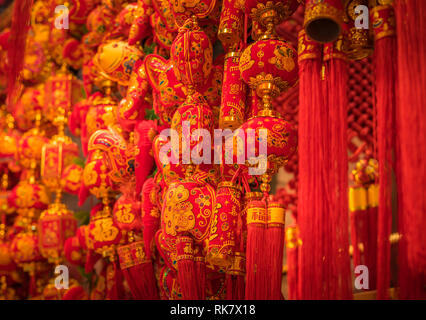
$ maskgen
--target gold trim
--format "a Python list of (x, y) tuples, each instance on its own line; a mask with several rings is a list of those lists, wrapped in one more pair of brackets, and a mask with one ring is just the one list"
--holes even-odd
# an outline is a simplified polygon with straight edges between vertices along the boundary
[(241, 53), (239, 52), (232, 51), (234, 52), (230, 52), (225, 55), (225, 59), (232, 57), (240, 57)]
[(367, 198), (367, 191), (365, 188), (361, 187), (350, 187), (349, 190), (349, 210), (352, 212), (362, 210), (366, 210), (368, 201)]
[(221, 188), (227, 187), (228, 188), (232, 188), (237, 190), (241, 192), (242, 192), (242, 186), (234, 183), (230, 181), (223, 181), (218, 184), (218, 189)]
[(275, 206), (268, 205), (268, 228), (273, 227), (279, 227), (284, 228), (285, 224), (285, 210), (283, 206), (279, 204), (275, 204), (277, 205)]

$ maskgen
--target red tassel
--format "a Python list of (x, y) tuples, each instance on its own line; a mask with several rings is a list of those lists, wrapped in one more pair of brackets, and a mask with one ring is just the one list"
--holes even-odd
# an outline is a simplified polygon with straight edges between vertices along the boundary
[(119, 258), (121, 270), (127, 282), (133, 298), (137, 300), (154, 300), (159, 299), (159, 293), (156, 282), (156, 279), (152, 262), (150, 258), (147, 254), (147, 251), (143, 241), (137, 241), (130, 244), (119, 247), (117, 251)]
[[(375, 290), (377, 281), (377, 275), (382, 273), (382, 269), (378, 269), (377, 264), (378, 250), (377, 252), (378, 244), (378, 209), (377, 205), (369, 207), (367, 212), (368, 226), (368, 238), (367, 243), (365, 247), (366, 263), (364, 264), (368, 267), (369, 273), (369, 290)], [(389, 243), (389, 237), (388, 240)], [(380, 272), (377, 271), (380, 270)]]
[(257, 300), (266, 299), (267, 296), (266, 291), (266, 283), (265, 274), (261, 271), (265, 270), (266, 264), (264, 253), (265, 253), (265, 231), (267, 220), (266, 203), (261, 201), (250, 201), (247, 207), (247, 238), (246, 261), (246, 279), (245, 298), (248, 300)]
[[(300, 278), (299, 286), (301, 299), (348, 299), (352, 297), (351, 289), (350, 262), (348, 250), (347, 185), (347, 139), (346, 134), (347, 108), (347, 65), (343, 54), (337, 47), (338, 42), (326, 45), (324, 58), (326, 62), (325, 69), (326, 73), (325, 82), (321, 80), (321, 65), (318, 45), (308, 40), (302, 32), (300, 39), (305, 46), (300, 46), (299, 60), (300, 66), (299, 146), (299, 197), (298, 220), (303, 244), (300, 253)], [(311, 53), (307, 48), (312, 48)]]
[(424, 187), (426, 183), (426, 167), (424, 163), (426, 156), (426, 112), (424, 94), (426, 90), (426, 2), (422, 0), (395, 0), (395, 7), (397, 31), (398, 67), (397, 111), (396, 115), (398, 132), (397, 136), (398, 156), (397, 162), (398, 200), (398, 230), (402, 236), (398, 253), (399, 263), (399, 299), (426, 299), (426, 198), (424, 194)]
[(195, 265), (195, 273), (198, 283), (198, 295), (200, 300), (205, 300), (206, 298), (206, 263), (205, 258), (202, 253), (202, 249), (197, 247), (196, 252), (194, 259)]
[(282, 283), (282, 271), (284, 248), (284, 241), (285, 235), (284, 231), (285, 221), (285, 209), (279, 202), (268, 203), (268, 221), (266, 234), (267, 252), (266, 260), (268, 265), (266, 269), (267, 271), (266, 278), (268, 282), (267, 286), (268, 292), (267, 299), (280, 300), (282, 299), (281, 287)]
[(178, 270), (177, 275), (177, 279), (182, 293), (183, 299), (188, 300), (199, 300), (198, 282), (197, 284), (196, 270), (194, 260), (194, 246), (193, 241), (190, 237), (186, 236), (181, 236), (177, 238), (176, 246), (177, 250), (177, 268)]
[(68, 290), (67, 291), (62, 298), (62, 300), (88, 300), (88, 296), (83, 287), (81, 286), (75, 286), (77, 287), (73, 287)]
[(371, 9), (371, 17), (373, 22), (380, 19), (388, 26), (387, 31), (380, 28), (374, 28), (375, 34), (375, 52), (374, 56), (375, 74), (375, 88), (377, 117), (379, 177), (380, 189), (378, 213), (377, 264), (377, 299), (388, 299), (388, 291), (390, 284), (390, 245), (389, 238), (391, 233), (392, 221), (392, 192), (395, 182), (392, 176), (394, 175), (396, 144), (396, 121), (395, 117), (396, 111), (396, 87), (397, 65), (394, 60), (397, 54), (395, 26), (393, 25), (394, 11), (392, 5), (385, 6), (381, 5)]
[(288, 300), (298, 300), (298, 254), (300, 242), (298, 229), (297, 225), (293, 225), (286, 228), (285, 232), (286, 242), (286, 250), (287, 272), (288, 296)]
[(30, 297), (34, 297), (38, 295), (37, 290), (36, 277), (33, 271), (31, 274), (30, 272), (30, 278), (29, 291), (29, 295)]
[[(298, 296), (302, 299), (317, 299), (322, 297), (323, 286), (322, 253), (320, 249), (323, 244), (323, 230), (319, 230), (319, 223), (323, 218), (320, 214), (324, 207), (318, 202), (318, 197), (322, 197), (326, 193), (322, 193), (319, 165), (322, 160), (319, 149), (320, 143), (317, 138), (319, 134), (319, 127), (324, 125), (320, 119), (324, 118), (323, 99), (321, 85), (321, 54), (322, 46), (307, 39), (305, 32), (302, 30), (299, 34), (299, 107), (298, 147), (299, 163), (298, 206), (298, 222), (300, 229), (300, 236), (303, 243), (299, 252)], [(309, 51), (309, 44), (313, 50)]]
[[(246, 222), (248, 198), (259, 200), (262, 198), (262, 194), (258, 192), (247, 192), (243, 201), (243, 206), (241, 212), (238, 216), (238, 221), (236, 231), (236, 239), (235, 246), (236, 250), (233, 258), (232, 265), (227, 269), (226, 282), (227, 293), (226, 300), (244, 300), (245, 296), (245, 279), (246, 261), (244, 252), (246, 251), (246, 242), (247, 226)], [(248, 185), (246, 190), (249, 190)]]
[(11, 31), (9, 39), (8, 56), (9, 75), (8, 80), (8, 96), (7, 101), (10, 113), (12, 112), (15, 103), (18, 98), (17, 95), (17, 88), (16, 83), (19, 79), (20, 73), (24, 65), (24, 58), (26, 46), (26, 42), (28, 31), (30, 27), (30, 17), (33, 0), (15, 0), (13, 12)]
[[(349, 206), (351, 225), (351, 233), (352, 253), (354, 269), (359, 265), (366, 265), (371, 273), (375, 271), (371, 264), (372, 263), (371, 258), (373, 256), (375, 260), (375, 254), (371, 250), (374, 245), (371, 241), (375, 242), (375, 240), (377, 233), (370, 229), (370, 223), (368, 203), (367, 189), (362, 186), (357, 187), (351, 187), (349, 190)], [(371, 287), (372, 283), (371, 278), (369, 278), (369, 284)]]
[(157, 186), (153, 178), (149, 178), (143, 185), (142, 190), (142, 210), (143, 232), (143, 237), (147, 254), (148, 257), (152, 257), (151, 246), (156, 233), (160, 226), (160, 213), (157, 206), (156, 202), (157, 192), (158, 194)]
[(363, 222), (363, 218), (366, 214), (364, 210), (359, 210), (361, 211), (356, 211), (350, 212), (350, 225), (351, 235), (352, 255), (353, 265), (355, 266), (359, 265), (364, 264), (361, 259), (361, 254), (360, 245), (362, 242), (361, 230), (363, 230), (362, 226), (364, 221)]
[(125, 299), (125, 292), (123, 284), (123, 274), (118, 266), (118, 262), (115, 261), (107, 266), (107, 273), (106, 277), (107, 285), (107, 289), (106, 300), (121, 300)]
[(348, 66), (345, 55), (340, 47), (341, 41), (337, 41), (333, 44), (327, 44), (324, 49), (326, 95), (327, 95), (326, 105), (328, 105), (328, 126), (326, 123), (322, 126), (324, 134), (322, 138), (326, 144), (323, 155), (327, 163), (320, 170), (326, 169), (323, 173), (328, 180), (325, 192), (322, 196), (322, 200), (327, 202), (325, 214), (330, 215), (323, 217), (329, 225), (322, 232), (331, 232), (325, 244), (329, 254), (328, 266), (324, 265), (328, 269), (325, 274), (329, 279), (330, 286), (329, 299), (352, 299), (350, 260), (348, 249), (349, 245), (348, 222), (348, 195), (347, 191), (348, 183), (347, 129), (348, 79)]

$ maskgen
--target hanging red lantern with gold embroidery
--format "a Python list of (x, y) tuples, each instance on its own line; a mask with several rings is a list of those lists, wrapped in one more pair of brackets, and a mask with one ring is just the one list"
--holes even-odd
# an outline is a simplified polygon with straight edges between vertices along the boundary
[(77, 221), (72, 212), (67, 209), (65, 205), (59, 202), (61, 200), (57, 199), (55, 203), (51, 204), (48, 209), (42, 212), (38, 220), (39, 248), (41, 255), (51, 263), (57, 264), (60, 263), (63, 258), (63, 252), (65, 241), (74, 235), (77, 229)]

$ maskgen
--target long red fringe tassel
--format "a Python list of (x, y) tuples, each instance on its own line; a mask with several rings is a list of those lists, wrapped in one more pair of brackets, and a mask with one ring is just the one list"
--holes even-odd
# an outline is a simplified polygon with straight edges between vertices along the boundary
[(127, 282), (133, 298), (137, 300), (152, 300), (159, 299), (159, 292), (157, 287), (155, 274), (151, 258), (147, 253), (147, 247), (143, 241), (136, 241), (118, 248), (117, 250), (119, 258), (121, 270)]
[(356, 200), (360, 201), (360, 195), (362, 198), (361, 200), (364, 204), (364, 206), (360, 207), (360, 203), (355, 204), (350, 199), (350, 232), (352, 248), (352, 257), (354, 268), (358, 265), (364, 265), (366, 264), (364, 256), (364, 248), (366, 239), (367, 223), (366, 218), (368, 214), (367, 211), (367, 196), (365, 188), (361, 187), (351, 187), (349, 193), (350, 198), (358, 197)]
[[(323, 159), (320, 155), (319, 127), (327, 124), (321, 122), (325, 114), (321, 85), (321, 56), (322, 46), (308, 39), (303, 29), (299, 34), (299, 122), (298, 133), (299, 153), (298, 216), (298, 222), (300, 229), (300, 236), (302, 243), (299, 253), (298, 297), (302, 299), (318, 299), (323, 298), (323, 271), (320, 265), (324, 264), (322, 249), (325, 235), (323, 230), (319, 230), (320, 221), (325, 218), (320, 215), (323, 209), (317, 197), (324, 197), (326, 193), (320, 189), (321, 178), (320, 163)], [(312, 46), (313, 50), (308, 51), (308, 45)]]
[(159, 300), (159, 292), (157, 288), (155, 275), (153, 266), (151, 262), (148, 262), (123, 270), (123, 274), (128, 284), (131, 291), (133, 297), (137, 300)]
[[(391, 233), (392, 223), (392, 191), (395, 187), (395, 176), (396, 128), (396, 88), (397, 66), (394, 59), (397, 55), (396, 38), (395, 30), (391, 28), (387, 30), (386, 34), (380, 33), (381, 29), (375, 29), (375, 52), (374, 56), (375, 74), (376, 81), (375, 88), (377, 117), (378, 145), (379, 179), (379, 207), (373, 210), (377, 211), (377, 271), (377, 299), (387, 299), (391, 276), (390, 273), (390, 261), (391, 249), (389, 239)], [(376, 15), (385, 19), (385, 23), (390, 24), (388, 18), (394, 17), (394, 10), (391, 4), (387, 6), (379, 6), (371, 10), (372, 21)], [(374, 278), (370, 280), (374, 284)]]
[(266, 262), (267, 260), (267, 271), (266, 278), (268, 282), (267, 286), (268, 292), (267, 298), (274, 300), (281, 300), (282, 298), (281, 288), (282, 284), (282, 272), (284, 249), (284, 245), (285, 233), (284, 229), (285, 223), (285, 209), (277, 202), (270, 202), (268, 205), (268, 221), (266, 233), (267, 253)]
[(300, 241), (298, 234), (299, 233), (297, 225), (293, 225), (286, 228), (285, 234), (286, 240), (286, 251), (287, 273), (288, 297), (289, 300), (298, 300), (298, 268), (299, 270), (298, 261), (298, 257)]
[[(314, 52), (307, 59), (299, 52), (300, 64), (299, 146), (299, 198), (298, 219), (302, 242), (300, 258), (300, 299), (350, 299), (352, 295), (351, 290), (350, 263), (348, 248), (349, 244), (348, 240), (347, 155), (346, 151), (347, 143), (346, 137), (347, 117), (347, 64), (341, 51), (336, 50), (336, 43), (326, 45), (325, 81), (321, 81), (321, 70), (320, 53)], [(313, 48), (318, 45), (309, 41), (302, 33), (302, 42), (312, 44)]]
[(373, 290), (376, 288), (377, 270), (377, 225), (378, 185), (372, 184), (369, 186), (363, 186), (351, 187), (349, 191), (349, 202), (351, 225), (351, 241), (353, 250), (353, 262), (354, 268), (359, 265), (364, 265), (368, 267), (369, 273), (369, 282), (367, 290)]
[(246, 263), (245, 259), (246, 245), (246, 241), (245, 237), (246, 231), (246, 218), (247, 206), (246, 199), (243, 199), (243, 204), (241, 212), (238, 216), (238, 221), (236, 231), (236, 241), (235, 245), (236, 251), (234, 254), (233, 265), (228, 269), (226, 277), (226, 289), (227, 287), (226, 296), (226, 300), (244, 300), (245, 296), (245, 275)]
[(397, 30), (398, 65), (397, 122), (398, 133), (397, 137), (398, 151), (397, 165), (398, 199), (398, 228), (401, 235), (399, 251), (399, 299), (426, 299), (426, 198), (424, 194), (424, 187), (426, 183), (426, 167), (424, 163), (426, 156), (426, 112), (424, 95), (426, 88), (426, 0), (395, 0), (395, 7)]
[(195, 268), (195, 272), (198, 283), (198, 296), (200, 300), (205, 300), (206, 298), (206, 262), (205, 258), (202, 253), (202, 248), (196, 248), (196, 253), (194, 257)]
[(17, 87), (16, 83), (19, 79), (19, 76), (24, 64), (24, 58), (26, 46), (26, 42), (28, 31), (30, 27), (30, 18), (33, 1), (31, 0), (15, 0), (14, 5), (11, 30), (9, 39), (8, 56), (8, 64), (9, 68), (8, 75), (8, 96), (7, 100), (9, 111), (12, 111), (15, 103), (18, 98), (17, 95)]
[(248, 203), (247, 212), (247, 237), (246, 260), (246, 281), (245, 296), (246, 300), (259, 300), (266, 299), (267, 293), (265, 277), (266, 275), (260, 271), (265, 270), (264, 265), (266, 266), (265, 256), (265, 231), (267, 220), (266, 203), (262, 201), (252, 201)]
[(193, 241), (190, 237), (186, 236), (181, 236), (177, 238), (176, 246), (177, 248), (177, 267), (178, 271), (177, 274), (177, 279), (182, 293), (183, 299), (188, 300), (197, 300), (200, 298), (196, 274), (196, 269), (194, 259), (194, 245)]
[[(365, 250), (367, 262), (366, 264), (369, 269), (369, 289), (374, 291), (377, 287), (377, 278), (378, 274), (381, 274), (382, 270), (377, 268), (378, 248), (378, 212), (379, 208), (376, 203), (376, 205), (372, 206), (369, 203), (368, 214), (368, 241)], [(380, 272), (377, 271), (380, 270)]]
[(114, 261), (107, 266), (107, 277), (106, 279), (107, 283), (107, 287), (106, 300), (123, 300), (125, 297), (125, 292), (123, 284), (123, 275), (118, 265), (118, 261)]
[(152, 192), (156, 192), (154, 197), (157, 197), (157, 186), (155, 183), (154, 178), (150, 178), (143, 183), (141, 199), (142, 197), (142, 211), (143, 233), (143, 237), (145, 245), (145, 249), (148, 257), (152, 258), (151, 246), (153, 242), (155, 235), (160, 226), (160, 213), (156, 203), (156, 199), (151, 197)]
[(348, 170), (347, 139), (348, 69), (346, 57), (338, 46), (339, 42), (325, 45), (325, 64), (326, 104), (328, 108), (328, 124), (322, 126), (323, 138), (329, 142), (322, 141), (326, 148), (323, 154), (327, 163), (321, 166), (324, 176), (328, 181), (326, 191), (322, 196), (322, 201), (327, 201), (324, 219), (330, 224), (324, 228), (322, 232), (331, 232), (330, 237), (324, 245), (326, 254), (329, 249), (329, 257), (328, 266), (325, 265), (325, 275), (329, 277), (329, 299), (352, 299), (352, 294), (349, 249), (348, 218)]

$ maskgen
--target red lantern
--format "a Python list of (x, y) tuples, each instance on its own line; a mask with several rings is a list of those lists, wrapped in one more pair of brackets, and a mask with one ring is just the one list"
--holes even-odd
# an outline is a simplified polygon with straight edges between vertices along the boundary
[(141, 203), (128, 195), (123, 194), (119, 199), (115, 202), (113, 210), (113, 219), (115, 223), (120, 229), (128, 231), (134, 231), (136, 232), (142, 229), (141, 208)]
[[(43, 258), (40, 253), (38, 243), (38, 239), (37, 235), (32, 231), (18, 233), (14, 238), (11, 243), (11, 249), (12, 257), (15, 263), (21, 266), (27, 267), (34, 262), (41, 261)], [(30, 271), (35, 271), (34, 269)]]
[(199, 85), (203, 85), (208, 78), (212, 69), (213, 59), (213, 50), (212, 45), (207, 35), (194, 23), (188, 23), (186, 26), (181, 28), (179, 33), (173, 42), (170, 55), (174, 66), (173, 70), (175, 73), (177, 79), (185, 85), (197, 89)]
[(91, 135), (98, 130), (107, 128), (115, 126), (117, 123), (116, 115), (117, 103), (116, 99), (108, 94), (104, 95), (97, 95), (92, 101), (92, 105), (88, 109), (86, 116), (85, 121), (87, 132), (86, 137), (90, 140)]
[(271, 98), (278, 96), (281, 91), (284, 91), (294, 86), (298, 78), (297, 51), (288, 43), (284, 41), (276, 39), (268, 39), (266, 40), (260, 40), (248, 46), (242, 53), (239, 63), (239, 68), (244, 81), (256, 90), (257, 95), (263, 99), (264, 107), (267, 108), (271, 101)]
[(10, 243), (8, 243), (2, 239), (1, 241), (0, 239), (0, 275), (3, 275), (8, 273), (16, 269), (16, 265), (12, 258), (12, 255), (10, 247)]
[(20, 138), (20, 134), (15, 130), (9, 130), (5, 132), (0, 132), (0, 165), (6, 164), (12, 161), (14, 161), (17, 155), (18, 147), (18, 142)]
[(93, 244), (93, 248), (96, 253), (100, 254), (105, 257), (113, 258), (115, 253), (115, 249), (124, 239), (124, 235), (118, 226), (114, 221), (112, 216), (110, 207), (108, 205), (104, 206), (104, 207), (91, 217), (90, 222), (88, 228), (88, 235), (89, 241)]
[[(288, 160), (297, 150), (297, 134), (292, 125), (281, 118), (269, 116), (258, 116), (247, 120), (234, 135), (234, 162), (239, 162), (242, 156), (246, 163), (240, 166), (245, 170), (250, 166), (257, 167), (255, 174), (262, 175), (262, 191), (270, 192), (268, 184), (272, 175), (276, 173), (280, 167), (284, 165)], [(260, 144), (266, 147), (266, 154), (260, 154), (261, 150)], [(243, 137), (240, 136), (242, 131)]]
[(46, 209), (50, 201), (50, 195), (47, 190), (43, 185), (23, 180), (18, 183), (13, 189), (8, 199), (9, 206), (13, 206), (15, 208), (19, 210), (26, 211), (30, 209), (42, 210)]
[[(188, 96), (184, 103), (178, 108), (173, 117), (171, 125), (171, 129), (176, 130), (178, 134), (181, 145), (177, 154), (179, 154), (179, 163), (182, 163), (182, 157), (185, 152), (192, 152), (193, 148), (200, 144), (203, 140), (199, 137), (193, 141), (192, 136), (196, 130), (205, 129), (210, 133), (213, 131), (213, 115), (211, 110), (204, 98), (197, 92), (196, 92), (190, 96)], [(183, 122), (188, 122), (189, 127), (185, 129), (184, 127), (185, 123)], [(188, 139), (183, 139), (183, 137), (188, 137), (188, 134), (192, 138)], [(172, 149), (177, 147), (172, 145)], [(188, 141), (190, 145), (186, 145)], [(211, 140), (210, 142), (210, 149), (211, 147)]]
[(77, 195), (81, 185), (82, 180), (83, 168), (79, 165), (72, 163), (70, 164), (64, 168), (61, 179), (61, 186), (65, 192), (72, 194)]
[(50, 205), (48, 209), (42, 212), (39, 218), (38, 223), (39, 249), (42, 256), (52, 263), (59, 263), (63, 257), (63, 252), (65, 241), (74, 235), (77, 229), (77, 222), (72, 212), (68, 210), (64, 204), (57, 202)]
[(114, 190), (119, 190), (119, 185), (115, 184), (107, 173), (107, 167), (106, 160), (102, 156), (101, 150), (96, 150), (89, 155), (89, 156), (86, 164), (83, 171), (83, 180), (79, 192), (79, 204), (82, 205), (88, 197), (90, 193), (99, 199), (102, 199), (104, 195), (106, 195), (110, 188)]
[(49, 143), (44, 145), (42, 149), (41, 166), (41, 177), (44, 184), (51, 189), (57, 189), (61, 187), (61, 177), (65, 167), (73, 163), (74, 159), (78, 157), (79, 152), (78, 147), (69, 137), (56, 135)]
[(74, 236), (67, 239), (66, 240), (64, 244), (64, 255), (67, 261), (74, 265), (83, 266), (85, 261), (85, 253), (80, 243), (79, 237), (75, 236)]
[(32, 161), (40, 161), (42, 156), (42, 151), (43, 145), (48, 143), (50, 141), (45, 136), (43, 131), (41, 131), (37, 128), (33, 128), (23, 134), (21, 139), (19, 140), (18, 147), (19, 163), (26, 168), (30, 168)]

